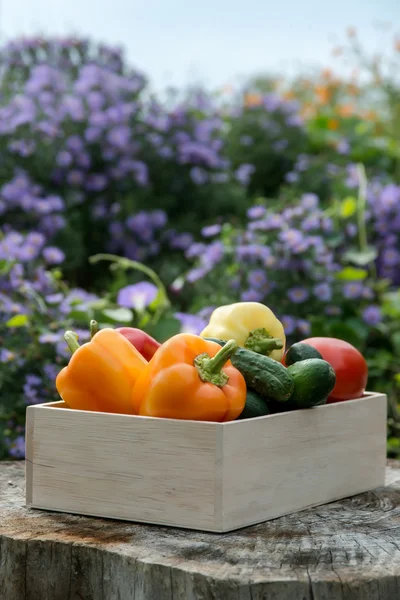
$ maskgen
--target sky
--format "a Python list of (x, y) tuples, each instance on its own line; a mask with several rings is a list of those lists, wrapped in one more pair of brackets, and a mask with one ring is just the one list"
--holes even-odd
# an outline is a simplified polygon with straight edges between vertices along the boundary
[(156, 89), (198, 83), (214, 88), (237, 84), (251, 75), (268, 72), (289, 73), (316, 66), (335, 65), (340, 70), (342, 64), (331, 56), (331, 49), (344, 39), (347, 27), (352, 26), (356, 28), (363, 43), (372, 50), (388, 50), (394, 36), (376, 29), (375, 23), (390, 23), (392, 32), (400, 33), (400, 0), (337, 0), (325, 4), (319, 0), (167, 0), (0, 0), (0, 42), (21, 35), (35, 35), (78, 34), (123, 47), (130, 63), (144, 72)]

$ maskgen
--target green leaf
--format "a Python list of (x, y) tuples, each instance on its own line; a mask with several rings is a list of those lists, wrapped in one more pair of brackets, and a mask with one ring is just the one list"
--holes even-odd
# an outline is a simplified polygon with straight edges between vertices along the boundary
[(68, 318), (73, 320), (75, 322), (83, 323), (87, 326), (92, 317), (93, 316), (91, 311), (85, 311), (73, 310), (68, 314)]
[(361, 347), (364, 340), (363, 337), (358, 330), (357, 330), (350, 324), (346, 322), (336, 321), (337, 322), (332, 322), (329, 328), (330, 330), (330, 337), (333, 337), (344, 340), (353, 345), (360, 350)]
[(106, 309), (102, 311), (102, 314), (112, 321), (117, 322), (125, 323), (129, 323), (133, 321), (133, 315), (132, 311), (126, 308), (119, 308), (115, 309)]
[(336, 278), (339, 280), (348, 281), (361, 281), (366, 279), (368, 275), (367, 271), (363, 269), (359, 269), (351, 267), (346, 267), (341, 271), (336, 274)]
[(0, 262), (0, 275), (6, 275), (8, 274), (15, 263), (15, 261), (10, 261), (5, 259), (1, 259)]
[(360, 251), (349, 251), (345, 253), (344, 258), (346, 261), (350, 262), (359, 266), (365, 266), (372, 262), (376, 260), (378, 254), (376, 249), (372, 247), (368, 247), (364, 250)]
[(19, 314), (21, 315), (16, 315), (7, 321), (6, 324), (7, 327), (19, 327), (26, 326), (28, 323), (28, 316), (24, 314)]
[(352, 216), (356, 213), (357, 209), (357, 201), (355, 197), (349, 196), (342, 201), (340, 207), (340, 213), (341, 217), (346, 218), (348, 218)]
[(156, 323), (151, 323), (146, 326), (146, 332), (154, 338), (161, 343), (180, 332), (181, 325), (179, 321), (173, 317), (166, 317)]

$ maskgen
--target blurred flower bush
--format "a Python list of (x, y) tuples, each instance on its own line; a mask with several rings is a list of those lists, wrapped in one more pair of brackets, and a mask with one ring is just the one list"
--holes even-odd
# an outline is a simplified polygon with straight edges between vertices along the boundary
[[(283, 320), (290, 343), (311, 334), (341, 337), (356, 345), (368, 358), (371, 377), (369, 387), (389, 394), (388, 446), (390, 455), (400, 455), (399, 417), (400, 371), (396, 360), (400, 352), (400, 221), (399, 87), (395, 69), (385, 67), (382, 59), (365, 57), (352, 31), (348, 50), (370, 79), (355, 71), (347, 81), (329, 71), (288, 82), (259, 77), (227, 100), (199, 89), (158, 97), (151, 93), (144, 75), (126, 64), (121, 50), (75, 38), (17, 39), (0, 49), (1, 83), (0, 108), (0, 427), (0, 456), (23, 457), (25, 405), (57, 399), (54, 378), (69, 357), (62, 333), (70, 327), (77, 331), (81, 342), (89, 340), (88, 321), (94, 317), (102, 326), (133, 325), (144, 328), (161, 342), (179, 331), (200, 333), (216, 305), (239, 300), (265, 301)], [(398, 64), (400, 52), (395, 43), (393, 64)]]

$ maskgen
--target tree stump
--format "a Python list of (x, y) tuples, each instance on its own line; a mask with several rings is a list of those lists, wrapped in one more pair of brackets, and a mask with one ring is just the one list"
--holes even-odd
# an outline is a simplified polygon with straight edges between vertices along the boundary
[(400, 462), (388, 461), (386, 487), (227, 534), (212, 534), (27, 509), (24, 505), (24, 462), (0, 463), (0, 600), (400, 600)]

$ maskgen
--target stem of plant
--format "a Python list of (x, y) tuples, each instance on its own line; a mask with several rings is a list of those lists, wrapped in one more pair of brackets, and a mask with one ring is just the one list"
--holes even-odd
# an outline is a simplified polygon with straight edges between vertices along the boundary
[(80, 346), (78, 342), (78, 337), (76, 333), (72, 331), (67, 331), (64, 335), (64, 339), (66, 342), (71, 353), (74, 354), (74, 352), (80, 348)]
[(98, 321), (92, 320), (90, 322), (90, 337), (92, 340), (94, 336), (99, 330), (99, 326), (97, 322)]

